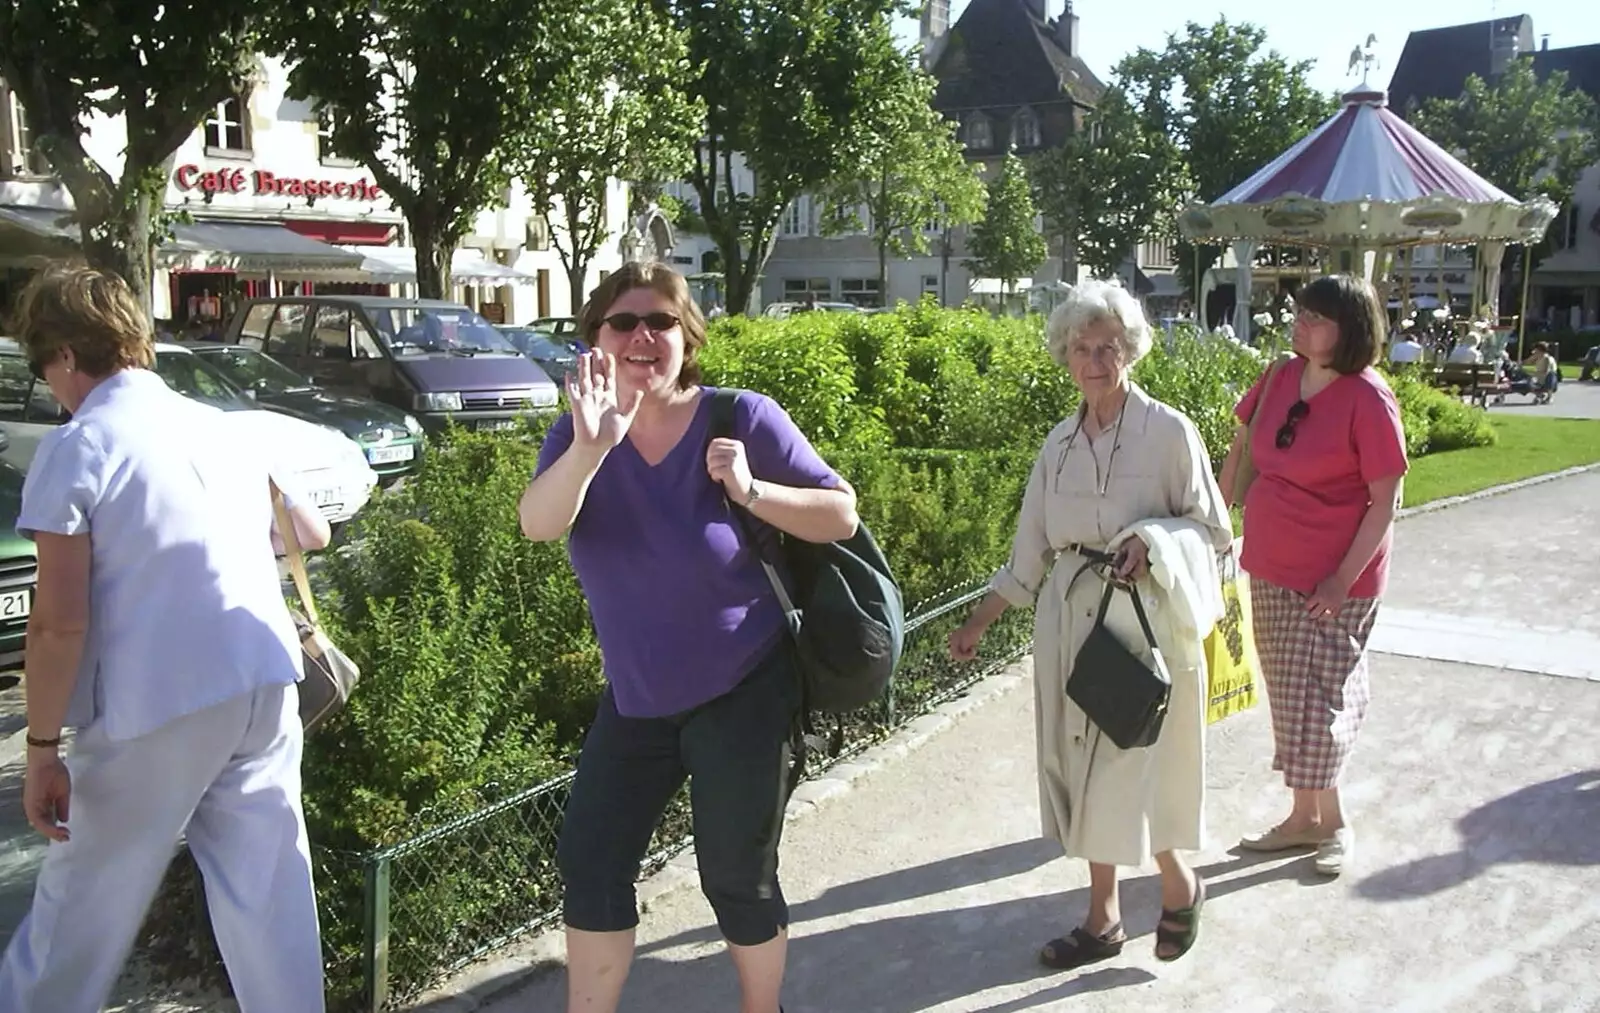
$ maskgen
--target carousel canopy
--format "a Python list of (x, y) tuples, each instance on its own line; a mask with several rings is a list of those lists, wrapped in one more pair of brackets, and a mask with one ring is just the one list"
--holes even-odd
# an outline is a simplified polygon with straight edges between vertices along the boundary
[(1180, 230), (1190, 239), (1208, 241), (1254, 239), (1319, 246), (1359, 245), (1368, 248), (1416, 243), (1533, 242), (1542, 237), (1557, 209), (1544, 198), (1522, 203), (1490, 184), (1386, 107), (1385, 92), (1363, 89), (1345, 95), (1343, 109), (1238, 186), (1210, 205), (1192, 205), (1180, 215)]

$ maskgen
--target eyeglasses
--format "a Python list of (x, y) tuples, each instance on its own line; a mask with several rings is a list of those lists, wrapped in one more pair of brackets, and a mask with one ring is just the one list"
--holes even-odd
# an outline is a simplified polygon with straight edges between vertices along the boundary
[(654, 312), (642, 315), (628, 312), (620, 312), (603, 318), (601, 322), (619, 333), (630, 334), (636, 330), (641, 322), (653, 333), (660, 333), (679, 326), (680, 318), (673, 314), (665, 312)]
[(1309, 404), (1303, 400), (1297, 400), (1289, 409), (1285, 423), (1276, 433), (1275, 442), (1278, 449), (1287, 450), (1293, 445), (1296, 435), (1296, 427), (1309, 413)]

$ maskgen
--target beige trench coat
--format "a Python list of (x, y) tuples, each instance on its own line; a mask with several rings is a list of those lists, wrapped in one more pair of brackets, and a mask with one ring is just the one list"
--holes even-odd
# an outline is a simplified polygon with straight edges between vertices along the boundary
[[(1011, 557), (990, 586), (1015, 606), (1035, 606), (1035, 675), (1038, 770), (1043, 835), (1061, 843), (1068, 855), (1103, 864), (1138, 866), (1169, 849), (1195, 850), (1203, 846), (1205, 782), (1205, 668), (1199, 642), (1160, 645), (1175, 687), (1160, 739), (1152, 747), (1123, 751), (1103, 737), (1064, 693), (1074, 658), (1095, 622), (1105, 583), (1090, 570), (1068, 585), (1085, 560), (1070, 545), (1104, 549), (1122, 531), (1144, 520), (1171, 518), (1194, 522), (1219, 553), (1232, 543), (1231, 523), (1202, 441), (1189, 418), (1133, 386), (1118, 433), (1115, 426), (1091, 440), (1082, 432), (1072, 441), (1078, 415), (1061, 422), (1046, 439), (1025, 492)], [(1106, 622), (1122, 642), (1137, 652), (1147, 647), (1127, 594), (1117, 593)], [(1148, 578), (1138, 585), (1158, 639), (1176, 624), (1165, 621), (1163, 597)]]

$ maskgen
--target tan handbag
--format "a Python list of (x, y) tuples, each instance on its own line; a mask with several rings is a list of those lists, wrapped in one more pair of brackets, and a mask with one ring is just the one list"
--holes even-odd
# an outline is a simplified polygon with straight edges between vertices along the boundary
[(1289, 358), (1280, 358), (1269, 365), (1250, 417), (1246, 424), (1246, 434), (1234, 471), (1229, 503), (1236, 507), (1242, 507), (1248, 490), (1258, 474), (1253, 462), (1253, 442), (1261, 406), (1269, 392), (1271, 383), (1280, 367), (1287, 362)]
[(360, 669), (321, 630), (297, 532), (282, 495), (275, 483), (271, 483), (271, 496), (278, 529), (287, 553), (292, 577), (305, 613), (290, 607), (303, 650), (303, 680), (298, 684), (300, 717), (305, 731), (309, 733), (344, 706), (360, 677)]

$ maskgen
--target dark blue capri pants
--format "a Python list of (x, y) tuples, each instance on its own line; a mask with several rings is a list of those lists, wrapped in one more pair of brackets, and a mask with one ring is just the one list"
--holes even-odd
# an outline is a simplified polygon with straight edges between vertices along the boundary
[(639, 924), (634, 883), (654, 830), (673, 795), (689, 779), (695, 846), (701, 884), (727, 942), (747, 947), (771, 941), (788, 925), (788, 909), (777, 879), (778, 851), (787, 799), (790, 736), (801, 704), (799, 678), (788, 642), (782, 642), (732, 691), (682, 714), (658, 718), (629, 718), (619, 714), (609, 687), (603, 693), (595, 720), (586, 737), (566, 810), (558, 851), (559, 868), (565, 885), (564, 920), (570, 928), (595, 932), (625, 931)]

